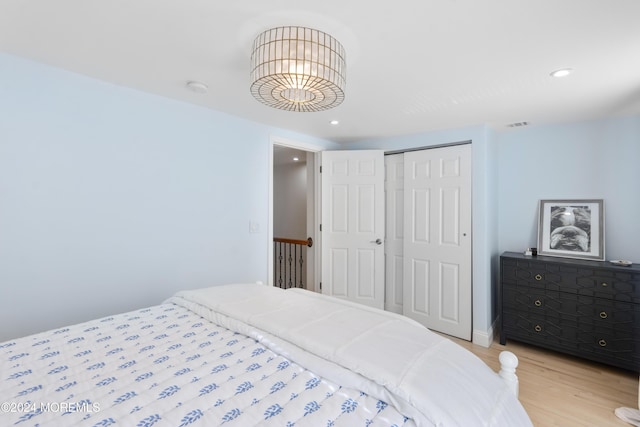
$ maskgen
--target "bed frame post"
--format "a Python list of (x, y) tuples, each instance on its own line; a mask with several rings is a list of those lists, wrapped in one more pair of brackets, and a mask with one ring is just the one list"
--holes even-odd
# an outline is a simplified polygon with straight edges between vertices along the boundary
[(504, 380), (507, 385), (512, 391), (517, 398), (519, 394), (519, 381), (517, 376), (515, 372), (519, 362), (517, 357), (512, 353), (508, 351), (502, 351), (499, 356), (499, 360), (501, 365), (501, 368), (499, 372), (499, 376)]

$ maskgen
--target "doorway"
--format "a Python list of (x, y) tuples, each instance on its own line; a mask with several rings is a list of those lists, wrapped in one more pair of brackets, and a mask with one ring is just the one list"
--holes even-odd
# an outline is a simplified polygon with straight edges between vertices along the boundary
[[(316, 201), (315, 154), (322, 148), (311, 145), (278, 138), (272, 138), (270, 146), (269, 218), (268, 285), (282, 287), (299, 287), (318, 292), (316, 268), (318, 253), (318, 243), (316, 237)], [(307, 246), (309, 237), (313, 246)]]

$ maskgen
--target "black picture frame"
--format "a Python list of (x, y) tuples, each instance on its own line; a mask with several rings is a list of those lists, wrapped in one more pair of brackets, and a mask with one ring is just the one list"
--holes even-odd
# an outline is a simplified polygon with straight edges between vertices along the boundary
[(604, 238), (604, 199), (571, 199), (561, 200), (539, 200), (538, 254), (542, 255), (593, 260), (604, 260), (605, 255)]

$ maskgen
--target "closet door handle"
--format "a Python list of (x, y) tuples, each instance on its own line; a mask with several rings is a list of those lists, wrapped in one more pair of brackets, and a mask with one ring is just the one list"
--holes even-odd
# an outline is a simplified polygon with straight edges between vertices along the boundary
[(599, 313), (600, 318), (605, 319), (609, 316), (608, 315), (605, 311), (603, 311)]
[(374, 241), (371, 241), (371, 243), (375, 243), (377, 245), (381, 245), (383, 243), (381, 239), (379, 238)]
[(543, 275), (538, 274), (537, 273), (534, 277), (536, 281), (541, 281), (543, 277), (541, 276)]

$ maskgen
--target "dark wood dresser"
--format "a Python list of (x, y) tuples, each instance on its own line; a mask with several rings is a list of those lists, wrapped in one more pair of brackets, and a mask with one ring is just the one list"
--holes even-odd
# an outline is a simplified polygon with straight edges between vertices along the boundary
[(640, 264), (634, 264), (628, 267), (614, 265), (608, 262), (581, 260), (544, 256), (534, 257), (512, 252), (505, 252), (500, 259), (501, 332), (500, 343), (504, 345), (509, 338), (633, 371), (640, 372)]

